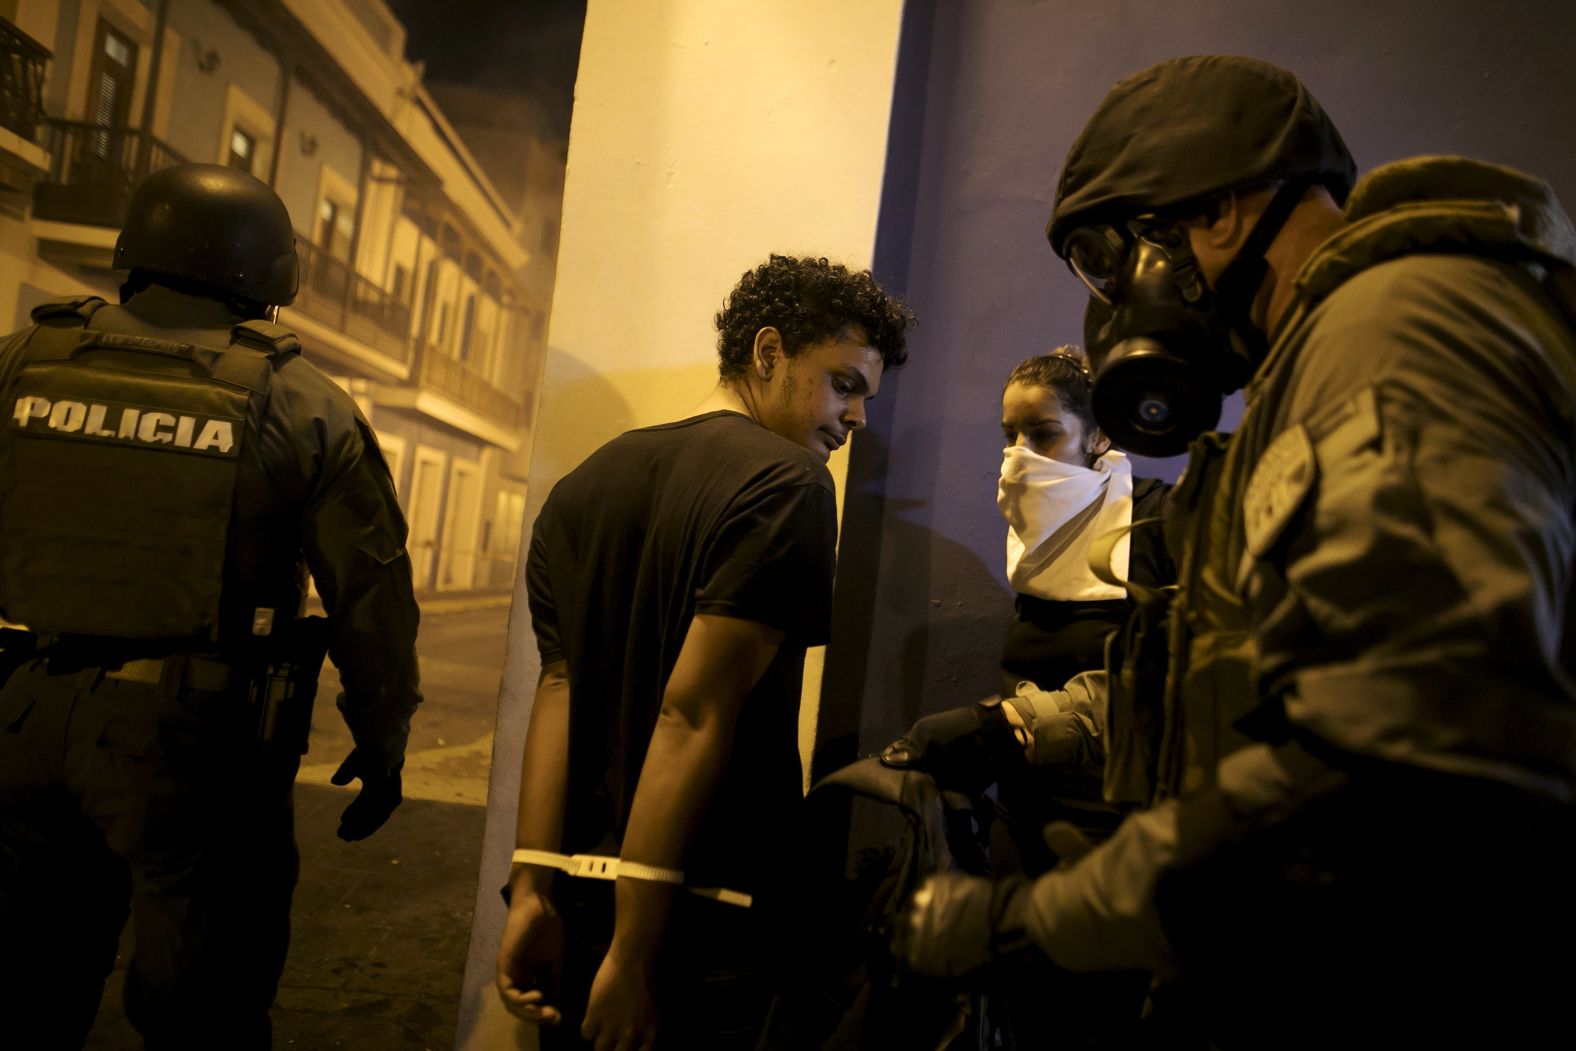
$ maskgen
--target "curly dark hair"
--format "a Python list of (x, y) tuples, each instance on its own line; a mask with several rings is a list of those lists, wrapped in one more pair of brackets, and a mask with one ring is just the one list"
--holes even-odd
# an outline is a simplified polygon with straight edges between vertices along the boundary
[(915, 315), (899, 299), (883, 290), (868, 270), (854, 272), (825, 258), (798, 258), (772, 254), (767, 262), (744, 274), (716, 316), (720, 373), (723, 379), (736, 379), (746, 373), (752, 359), (755, 336), (765, 326), (775, 327), (781, 334), (785, 351), (791, 358), (809, 345), (835, 338), (846, 326), (859, 325), (869, 337), (869, 345), (880, 352), (885, 370), (897, 368), (906, 362), (905, 334)]
[(1015, 383), (1049, 388), (1056, 393), (1064, 409), (1078, 418), (1082, 424), (1086, 435), (1093, 433), (1097, 426), (1092, 409), (1092, 383), (1086, 355), (1082, 349), (1074, 345), (1062, 345), (1045, 354), (1024, 360), (1014, 367), (1004, 385), (1004, 390)]

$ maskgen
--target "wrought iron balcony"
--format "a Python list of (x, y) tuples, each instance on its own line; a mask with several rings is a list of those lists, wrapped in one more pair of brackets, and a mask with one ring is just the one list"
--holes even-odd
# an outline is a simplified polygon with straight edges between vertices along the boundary
[(522, 426), (525, 411), (523, 403), (496, 387), (466, 365), (435, 347), (427, 346), (421, 356), (419, 383), (484, 417), (490, 422), (509, 430), (516, 430)]
[(295, 307), (363, 342), (402, 364), (410, 360), (410, 306), (352, 270), (348, 265), (313, 242), (298, 237), (297, 249), (301, 267), (300, 289)]
[(115, 228), (122, 226), (131, 189), (148, 173), (187, 161), (183, 156), (162, 141), (135, 128), (105, 126), (87, 122), (45, 118), (45, 148), (52, 158), (48, 175), (34, 189), (34, 214), (35, 218)]
[(43, 116), (42, 97), (46, 63), (52, 55), (50, 51), (5, 19), (0, 17), (0, 125), (26, 140), (33, 141)]

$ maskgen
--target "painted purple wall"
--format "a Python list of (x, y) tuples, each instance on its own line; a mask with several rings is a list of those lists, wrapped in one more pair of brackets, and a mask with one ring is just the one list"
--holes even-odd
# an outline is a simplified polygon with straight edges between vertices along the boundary
[[(1549, 180), (1568, 205), (1576, 206), (1576, 67), (1576, 4), (1543, 0), (1329, 0), (1315, 5), (1299, 0), (1109, 0), (1098, 4), (1012, 0), (909, 0), (875, 269), (906, 294), (920, 316), (909, 364), (884, 389), (869, 430), (855, 443), (845, 515), (837, 614), (823, 706), (819, 770), (890, 740), (919, 714), (975, 699), (997, 689), (996, 659), (1011, 603), (1003, 568), (1004, 526), (993, 503), (1000, 453), (998, 413), (1001, 383), (1014, 362), (1081, 334), (1082, 289), (1050, 251), (1043, 237), (1055, 177), (1072, 138), (1115, 79), (1166, 57), (1205, 52), (1244, 53), (1285, 65), (1303, 78), (1337, 123), (1362, 168), (1420, 153), (1462, 153), (1523, 168)], [(1157, 472), (1172, 477), (1179, 465), (1167, 462)]]

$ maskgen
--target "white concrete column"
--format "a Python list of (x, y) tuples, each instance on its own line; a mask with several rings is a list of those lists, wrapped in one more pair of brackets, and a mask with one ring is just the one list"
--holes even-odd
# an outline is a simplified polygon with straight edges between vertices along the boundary
[[(772, 252), (823, 255), (853, 267), (870, 267), (875, 240), (902, 10), (902, 0), (759, 0), (591, 0), (583, 39), (568, 157), (561, 242), (519, 567), (537, 511), (553, 484), (601, 444), (630, 428), (684, 417), (708, 392), (716, 379), (715, 313), (740, 276)], [(504, 912), (497, 891), (506, 878), (513, 841), (520, 754), (539, 665), (523, 588), (516, 589), (501, 696), (482, 866), (457, 1044), (462, 1049), (535, 1046), (526, 1029), (505, 1016), (492, 989), (494, 957)], [(819, 684), (819, 660), (806, 667), (807, 716), (812, 721)], [(840, 485), (846, 469), (846, 447), (830, 464)]]

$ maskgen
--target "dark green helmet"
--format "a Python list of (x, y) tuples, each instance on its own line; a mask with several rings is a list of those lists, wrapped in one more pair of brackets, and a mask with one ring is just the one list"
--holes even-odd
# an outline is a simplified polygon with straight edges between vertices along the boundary
[(1048, 235), (1054, 250), (1061, 255), (1069, 233), (1100, 217), (1163, 209), (1229, 189), (1287, 179), (1325, 185), (1338, 204), (1344, 202), (1356, 179), (1356, 166), (1340, 134), (1316, 99), (1292, 73), (1263, 61), (1239, 56), (1207, 55), (1169, 60), (1127, 77), (1113, 87), (1072, 146), (1061, 173)]
[(137, 270), (176, 278), (266, 306), (286, 305), (294, 299), (298, 285), (298, 266), (293, 227), (286, 206), (268, 185), (237, 169), (213, 164), (188, 164), (162, 169), (147, 176), (132, 193), (125, 224), (114, 252), (114, 268)]

